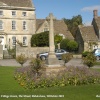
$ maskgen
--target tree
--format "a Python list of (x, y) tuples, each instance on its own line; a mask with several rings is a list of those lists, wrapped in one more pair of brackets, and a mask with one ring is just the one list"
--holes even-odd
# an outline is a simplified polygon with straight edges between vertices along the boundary
[(55, 40), (55, 44), (57, 44), (61, 42), (63, 38), (63, 37), (59, 35), (55, 35), (54, 40)]
[(71, 19), (67, 19), (65, 18), (63, 19), (66, 24), (67, 25), (69, 30), (72, 34), (75, 38), (75, 36), (78, 28), (78, 25), (82, 25), (82, 19), (81, 15), (76, 15), (78, 16), (73, 16), (73, 18)]
[(25, 54), (21, 54), (16, 57), (16, 61), (21, 64), (22, 68), (23, 66), (23, 64), (27, 61), (27, 57), (26, 59)]
[(72, 40), (70, 40), (67, 45), (69, 50), (70, 51), (74, 51), (78, 49), (78, 43), (76, 41)]
[(68, 50), (68, 45), (67, 45), (70, 40), (68, 39), (63, 39), (60, 44), (61, 49)]

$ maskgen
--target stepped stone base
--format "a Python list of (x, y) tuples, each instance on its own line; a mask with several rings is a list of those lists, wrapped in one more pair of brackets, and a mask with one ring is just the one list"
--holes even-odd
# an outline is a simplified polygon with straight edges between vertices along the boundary
[(57, 67), (54, 66), (52, 67), (46, 67), (43, 69), (47, 76), (48, 75), (52, 75), (50, 74), (54, 75), (58, 72), (63, 70), (67, 67), (59, 67), (55, 66)]
[(55, 66), (53, 67), (57, 66), (61, 66), (59, 62), (59, 61), (54, 53), (50, 53), (47, 60), (46, 59), (46, 64), (48, 67), (52, 67)]

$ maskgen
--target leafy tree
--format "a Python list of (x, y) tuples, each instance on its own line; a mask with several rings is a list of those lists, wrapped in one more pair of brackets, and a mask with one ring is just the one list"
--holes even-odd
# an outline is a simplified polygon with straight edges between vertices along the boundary
[(25, 54), (21, 54), (16, 57), (16, 61), (21, 64), (22, 68), (23, 66), (23, 64), (27, 61), (27, 57), (26, 59)]
[(57, 44), (61, 42), (63, 38), (63, 37), (59, 35), (55, 35), (54, 40), (55, 40), (55, 44)]
[(76, 15), (78, 16), (73, 16), (73, 18), (71, 19), (67, 19), (65, 18), (63, 19), (66, 24), (67, 25), (69, 30), (75, 38), (75, 35), (77, 31), (78, 25), (82, 25), (82, 19), (81, 15)]
[(70, 40), (67, 44), (69, 51), (74, 51), (78, 49), (78, 43), (76, 41), (72, 40)]
[(60, 44), (61, 49), (68, 50), (68, 45), (67, 45), (70, 40), (68, 39), (63, 39)]

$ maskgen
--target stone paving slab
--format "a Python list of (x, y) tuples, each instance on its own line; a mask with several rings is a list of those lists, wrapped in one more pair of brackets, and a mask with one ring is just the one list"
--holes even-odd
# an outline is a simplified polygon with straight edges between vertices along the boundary
[[(0, 60), (0, 66), (7, 66), (18, 67), (22, 66), (14, 59), (2, 59), (4, 60)], [(86, 66), (82, 63), (82, 59), (73, 58), (73, 59), (69, 61), (69, 62), (64, 65), (66, 66), (76, 66), (74, 67), (81, 66)], [(23, 66), (28, 66), (30, 61), (29, 59)], [(63, 66), (63, 61), (61, 60), (59, 60), (60, 64), (62, 64)], [(92, 68), (100, 68), (100, 66), (95, 66)]]
[[(4, 60), (0, 60), (0, 66), (7, 66), (20, 67), (21, 65), (14, 59), (2, 59)], [(29, 61), (27, 61), (23, 66), (28, 66), (29, 65)]]

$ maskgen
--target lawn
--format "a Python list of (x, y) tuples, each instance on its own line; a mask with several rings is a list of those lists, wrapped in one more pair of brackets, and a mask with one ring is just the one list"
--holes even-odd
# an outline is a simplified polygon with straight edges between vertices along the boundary
[[(0, 99), (1, 100), (42, 100), (40, 99), (45, 100), (56, 100), (54, 99), (59, 100), (99, 100), (100, 98), (96, 98), (96, 95), (99, 95), (100, 97), (100, 85), (92, 85), (78, 86), (74, 86), (58, 87), (47, 88), (32, 90), (26, 90), (19, 85), (16, 81), (13, 76), (14, 76), (14, 70), (17, 68), (13, 67), (0, 67)], [(64, 95), (64, 97), (51, 97), (47, 97), (47, 95), (57, 96), (61, 95), (62, 96)], [(42, 96), (46, 96), (42, 98), (43, 97), (32, 97), (31, 99), (30, 95), (31, 97), (32, 95), (35, 96), (35, 95), (40, 96), (40, 95)], [(7, 98), (1, 97), (1, 96), (5, 96), (3, 95), (10, 96), (12, 97)], [(23, 96), (29, 96), (30, 97), (23, 97), (18, 97), (20, 95)], [(13, 97), (12, 96), (16, 96), (19, 98)]]

